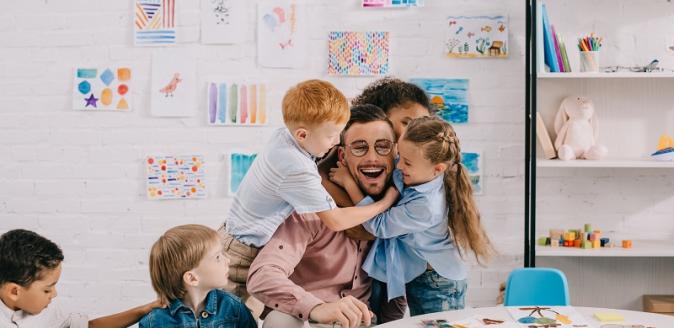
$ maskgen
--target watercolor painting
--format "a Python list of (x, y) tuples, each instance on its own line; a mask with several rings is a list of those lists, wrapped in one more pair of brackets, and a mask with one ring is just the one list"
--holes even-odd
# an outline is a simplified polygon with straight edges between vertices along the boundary
[(450, 123), (467, 123), (469, 116), (469, 108), (468, 97), (469, 79), (438, 79), (414, 78), (409, 81), (418, 86), (426, 92), (432, 104), (437, 110), (437, 115), (444, 120)]
[(258, 62), (260, 66), (274, 68), (299, 68), (304, 66), (306, 62), (307, 48), (308, 43), (306, 21), (304, 14), (304, 8), (295, 2), (297, 1), (281, 0), (279, 1), (263, 1), (258, 4), (258, 20), (257, 24), (258, 38)]
[(511, 306), (506, 308), (514, 319), (517, 321), (520, 327), (547, 327), (552, 326), (560, 328), (583, 327), (590, 327), (585, 319), (571, 306)]
[(461, 155), (462, 159), (461, 161), (463, 165), (467, 170), (469, 174), (473, 189), (474, 194), (483, 194), (483, 168), (482, 157), (479, 152), (462, 152)]
[(330, 32), (328, 45), (329, 49), (328, 58), (328, 74), (333, 75), (364, 76), (384, 75), (389, 73), (390, 68), (389, 63), (389, 32)]
[(448, 27), (447, 36), (445, 40), (445, 51), (448, 58), (504, 58), (508, 57), (508, 35), (509, 31), (507, 15), (498, 15), (496, 16), (450, 16), (447, 21)]
[(423, 0), (362, 0), (361, 4), (363, 8), (400, 8), (419, 7), (423, 6)]
[(176, 49), (171, 49), (171, 51), (164, 51), (155, 53), (153, 57), (152, 66), (151, 91), (151, 106), (150, 111), (153, 116), (164, 117), (186, 117), (195, 115), (196, 85), (196, 68), (195, 61), (190, 58), (184, 51)]
[(227, 155), (229, 166), (229, 182), (230, 180), (228, 191), (231, 196), (235, 195), (246, 174), (250, 168), (254, 161), (257, 156), (257, 152), (247, 151), (233, 151)]
[(191, 199), (206, 198), (205, 184), (204, 179), (205, 173), (203, 156), (197, 155), (190, 156), (149, 156), (145, 159), (146, 171), (147, 175), (146, 186), (147, 197), (152, 200), (179, 199)]
[(175, 10), (176, 0), (135, 0), (134, 12), (135, 16), (134, 25), (135, 31), (134, 35), (135, 45), (139, 46), (176, 45)]
[(75, 73), (73, 87), (73, 109), (87, 111), (131, 111), (130, 93), (132, 78), (132, 72), (131, 68), (125, 67), (107, 67), (91, 68), (77, 67)]
[(201, 0), (201, 42), (205, 44), (230, 44), (243, 42), (245, 36), (243, 32), (246, 24), (245, 19), (246, 15), (245, 10), (246, 0)]
[(209, 125), (228, 125), (251, 126), (262, 126), (267, 124), (267, 86), (263, 83), (248, 83), (244, 81), (239, 81), (225, 82), (221, 81), (219, 82), (209, 82), (207, 89), (207, 116)]

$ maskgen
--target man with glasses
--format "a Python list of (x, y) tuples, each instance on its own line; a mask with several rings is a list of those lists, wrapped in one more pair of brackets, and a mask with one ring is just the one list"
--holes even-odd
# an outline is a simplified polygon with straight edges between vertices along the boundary
[[(344, 327), (358, 327), (371, 322), (371, 314), (368, 308), (371, 280), (362, 270), (361, 266), (369, 250), (369, 242), (348, 238), (345, 232), (334, 232), (327, 228), (315, 214), (298, 215), (293, 213), (279, 228), (251, 265), (247, 284), (249, 293), (265, 304), (264, 327), (302, 327), (307, 320), (313, 327), (339, 322)], [(393, 127), (381, 108), (371, 105), (352, 107), (350, 120), (342, 133), (338, 155), (340, 160), (348, 169), (364, 193), (376, 199), (382, 197), (387, 189), (393, 169), (395, 138)]]

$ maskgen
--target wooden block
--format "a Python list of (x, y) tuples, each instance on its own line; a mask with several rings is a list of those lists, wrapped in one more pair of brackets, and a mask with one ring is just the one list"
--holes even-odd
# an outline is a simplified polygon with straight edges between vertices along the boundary
[(592, 247), (592, 242), (587, 240), (583, 241), (583, 243), (582, 248), (585, 249), (591, 249)]
[(551, 241), (550, 246), (553, 247), (558, 247), (560, 246), (559, 241), (558, 239), (551, 239)]
[(610, 239), (608, 238), (601, 238), (600, 241), (601, 247), (608, 247), (608, 246)]
[(540, 237), (538, 240), (537, 244), (540, 246), (546, 246), (546, 239), (547, 241), (548, 237)]
[(537, 136), (543, 150), (544, 158), (548, 159), (552, 159), (558, 156), (557, 155), (550, 137), (540, 113), (541, 112), (537, 112), (536, 127), (537, 132)]
[(587, 223), (589, 224), (585, 224), (584, 227), (584, 232), (588, 233), (591, 232), (592, 232), (592, 228), (591, 224)]
[(579, 239), (575, 239), (577, 240), (574, 240), (574, 245), (572, 245), (576, 248), (580, 248), (582, 245), (583, 241)]
[(564, 231), (560, 229), (551, 229), (550, 232), (550, 238), (553, 239), (557, 239), (557, 240), (561, 239), (562, 235), (563, 235)]
[(622, 243), (622, 247), (625, 248), (632, 248), (632, 240), (623, 240)]
[(600, 248), (600, 240), (595, 240), (593, 241), (592, 242), (592, 248)]

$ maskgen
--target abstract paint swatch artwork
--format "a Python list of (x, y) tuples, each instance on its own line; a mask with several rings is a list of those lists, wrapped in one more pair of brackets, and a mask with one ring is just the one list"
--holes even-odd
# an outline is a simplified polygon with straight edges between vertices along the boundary
[(367, 8), (399, 8), (416, 7), (423, 6), (423, 0), (362, 0), (362, 7)]
[(474, 152), (462, 152), (461, 155), (462, 159), (461, 161), (463, 165), (467, 170), (470, 177), (471, 182), (474, 194), (482, 194), (483, 190), (483, 173), (481, 154)]
[(150, 111), (153, 116), (170, 117), (186, 117), (195, 115), (196, 89), (196, 67), (195, 62), (185, 51), (178, 49), (163, 49), (162, 51), (154, 54), (152, 64), (152, 72), (150, 94)]
[(331, 75), (349, 75), (353, 76), (366, 75), (386, 75), (389, 71), (389, 32), (330, 32), (329, 37), (328, 72)]
[(136, 45), (164, 45), (176, 43), (175, 14), (175, 0), (135, 0), (135, 32), (134, 39)]
[(507, 17), (503, 15), (497, 16), (450, 16), (447, 21), (448, 27), (447, 36), (445, 42), (445, 51), (448, 57), (453, 58), (506, 58), (508, 55), (508, 24)]
[(246, 174), (250, 168), (258, 153), (252, 152), (233, 152), (228, 155), (229, 166), (230, 170), (229, 172), (230, 182), (228, 191), (230, 195), (234, 195), (237, 191)]
[(209, 82), (207, 89), (207, 99), (208, 121), (209, 125), (241, 125), (248, 126), (265, 125), (267, 122), (267, 86), (263, 83), (227, 82)]
[(100, 68), (77, 68), (75, 71), (73, 94), (73, 109), (77, 110), (96, 111), (102, 110), (125, 111), (129, 111), (131, 107), (129, 98), (130, 94), (130, 84), (132, 76), (130, 67), (102, 67)]
[(246, 0), (201, 0), (201, 42), (207, 44), (214, 44), (235, 43), (242, 42), (244, 38), (245, 22), (245, 6)]
[(196, 155), (191, 156), (148, 156), (145, 161), (147, 176), (146, 190), (148, 198), (153, 200), (160, 199), (184, 199), (205, 198), (206, 196), (204, 177), (204, 161), (202, 156)]
[(306, 64), (307, 44), (307, 33), (306, 20), (304, 16), (304, 8), (300, 6), (294, 1), (268, 1), (263, 1), (258, 4), (258, 24), (257, 28), (258, 34), (258, 61), (260, 65), (264, 67), (281, 68), (297, 68), (302, 67)]
[(437, 110), (437, 115), (444, 120), (450, 123), (464, 123), (468, 122), (469, 112), (468, 94), (469, 80), (465, 79), (425, 79), (419, 78), (417, 79), (411, 79), (410, 82), (422, 88), (427, 94), (432, 104)]
[(511, 306), (506, 307), (512, 318), (516, 320), (520, 327), (556, 327), (560, 328), (583, 327), (591, 327), (581, 314), (579, 314), (572, 306)]

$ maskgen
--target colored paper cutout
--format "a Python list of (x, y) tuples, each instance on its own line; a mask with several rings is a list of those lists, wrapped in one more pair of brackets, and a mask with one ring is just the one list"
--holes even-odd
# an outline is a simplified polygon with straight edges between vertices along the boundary
[(168, 45), (176, 43), (175, 14), (175, 0), (135, 0), (135, 18), (134, 22), (135, 32), (134, 38), (136, 46)]
[(389, 32), (330, 32), (329, 37), (328, 74), (333, 75), (367, 76), (376, 75), (386, 75), (389, 71)]
[(209, 82), (207, 89), (207, 115), (209, 125), (230, 125), (255, 126), (266, 125), (267, 121), (267, 111), (266, 104), (267, 88), (265, 83), (248, 83), (244, 81), (237, 82)]
[(448, 57), (453, 58), (506, 58), (508, 55), (508, 18), (504, 15), (496, 16), (450, 16), (447, 21), (448, 25), (447, 36), (445, 40), (445, 51)]
[(254, 161), (257, 155), (257, 153), (249, 151), (235, 151), (229, 154), (228, 153), (229, 168), (229, 172), (230, 182), (228, 191), (230, 195), (235, 195), (240, 185), (244, 178)]
[(469, 110), (468, 96), (469, 80), (465, 79), (428, 79), (419, 78), (415, 79), (411, 79), (410, 82), (417, 85), (426, 92), (432, 104), (437, 110), (437, 116), (450, 123), (464, 123), (468, 122)]
[(307, 31), (306, 22), (304, 14), (304, 7), (297, 5), (297, 1), (285, 0), (277, 1), (263, 1), (258, 4), (258, 20), (257, 24), (258, 38), (258, 61), (261, 66), (275, 68), (299, 68), (304, 66), (306, 62), (307, 48)]
[[(89, 111), (122, 110), (126, 111), (130, 110), (128, 97), (129, 97), (128, 91), (132, 87), (131, 74), (131, 69), (127, 67), (121, 67), (117, 68), (109, 67), (103, 67), (101, 68), (76, 68), (74, 79), (73, 98), (73, 109), (78, 110), (85, 110)], [(120, 84), (120, 73), (124, 75), (125, 84)], [(125, 104), (124, 106), (118, 106), (119, 102)]]
[(203, 157), (198, 155), (190, 156), (148, 156), (145, 161), (147, 176), (146, 190), (148, 198), (152, 200), (163, 199), (186, 199), (205, 198), (206, 196), (204, 177)]

